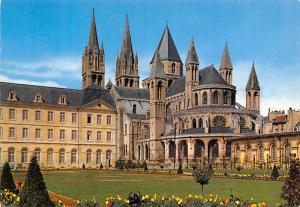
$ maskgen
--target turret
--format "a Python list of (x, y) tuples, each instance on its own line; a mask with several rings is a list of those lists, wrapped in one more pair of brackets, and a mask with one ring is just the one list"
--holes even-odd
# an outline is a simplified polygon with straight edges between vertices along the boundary
[(260, 88), (259, 83), (256, 72), (255, 68), (254, 61), (253, 62), (252, 67), (249, 78), (247, 83), (246, 90), (246, 108), (249, 110), (255, 111), (259, 113), (260, 111)]
[(232, 71), (233, 69), (230, 56), (228, 49), (227, 42), (226, 43), (221, 60), (221, 65), (220, 63), (219, 71), (224, 80), (229, 84), (232, 85)]

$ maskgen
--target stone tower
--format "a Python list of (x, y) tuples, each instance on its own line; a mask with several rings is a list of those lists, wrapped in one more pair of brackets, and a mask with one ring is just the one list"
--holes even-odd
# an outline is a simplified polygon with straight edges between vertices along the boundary
[(253, 61), (252, 68), (247, 84), (246, 89), (246, 108), (249, 110), (255, 111), (259, 113), (260, 111), (260, 88), (259, 83), (256, 72), (254, 63)]
[(229, 84), (232, 85), (232, 71), (233, 69), (230, 56), (228, 50), (227, 41), (226, 43), (221, 60), (221, 65), (220, 63), (219, 71), (224, 80)]
[[(190, 44), (188, 53), (187, 58), (185, 63), (186, 71), (185, 90), (186, 101), (185, 105), (188, 108), (195, 105), (195, 99), (192, 90), (194, 85), (198, 83), (199, 83), (199, 61), (197, 53), (195, 47), (193, 39)], [(197, 97), (196, 97), (197, 99), (199, 98)]]
[(89, 39), (88, 45), (85, 47), (82, 59), (82, 88), (86, 88), (92, 85), (97, 85), (101, 87), (104, 87), (105, 79), (104, 81), (105, 69), (104, 50), (103, 45), (103, 41), (100, 49), (99, 47), (96, 27), (94, 9), (93, 11), (90, 30)]
[[(159, 52), (159, 54), (168, 83), (168, 87), (171, 85), (174, 80), (179, 78), (182, 77), (183, 73), (182, 69), (183, 65), (176, 47), (172, 37), (169, 29), (167, 25), (164, 31), (157, 48), (155, 52)], [(155, 53), (150, 63), (151, 64), (153, 64), (154, 60), (156, 54)]]
[(149, 78), (150, 86), (149, 90), (150, 94), (150, 126), (151, 130), (150, 135), (151, 142), (150, 143), (150, 160), (157, 160), (161, 158), (164, 154), (163, 146), (159, 138), (165, 133), (166, 111), (165, 102), (167, 86), (167, 82), (162, 63), (161, 63), (158, 51), (155, 56), (151, 65), (150, 77)]
[(128, 17), (126, 15), (125, 28), (123, 36), (122, 45), (120, 54), (117, 58), (116, 63), (116, 84), (117, 86), (134, 88), (139, 88), (138, 64), (138, 58), (136, 54), (134, 57), (132, 46)]

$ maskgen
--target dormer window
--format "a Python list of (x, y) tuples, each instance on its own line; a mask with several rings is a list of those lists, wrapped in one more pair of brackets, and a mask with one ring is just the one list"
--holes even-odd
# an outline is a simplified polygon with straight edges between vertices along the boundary
[(63, 104), (66, 105), (67, 104), (66, 97), (67, 96), (60, 96), (59, 99), (59, 104)]
[(42, 103), (42, 98), (41, 94), (35, 94), (34, 102)]
[(17, 101), (16, 94), (16, 92), (14, 91), (9, 91), (9, 93), (8, 100), (15, 101)]

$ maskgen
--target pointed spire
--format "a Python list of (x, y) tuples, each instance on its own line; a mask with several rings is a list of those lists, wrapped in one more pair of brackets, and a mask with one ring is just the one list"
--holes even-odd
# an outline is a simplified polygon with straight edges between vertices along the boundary
[(96, 26), (95, 19), (94, 8), (93, 10), (91, 22), (90, 32), (89, 36), (89, 40), (88, 47), (91, 49), (97, 49), (99, 48), (98, 44), (98, 40)]
[(223, 54), (221, 61), (220, 68), (221, 69), (233, 69), (230, 56), (228, 50), (227, 41), (224, 49)]
[(111, 80), (110, 77), (106, 86), (106, 89), (109, 90), (111, 89), (113, 85)]
[(253, 60), (252, 67), (249, 78), (247, 83), (246, 90), (250, 90), (252, 89), (256, 90), (260, 90), (259, 82), (257, 76), (256, 72), (255, 67), (254, 61)]
[[(156, 53), (158, 50), (161, 60), (171, 60), (175, 61), (182, 62), (172, 37), (168, 27), (168, 25), (166, 25), (165, 29), (162, 36), (158, 46), (156, 50)], [(154, 55), (150, 63), (150, 64), (153, 63), (155, 55), (154, 53)]]
[(126, 15), (125, 28), (123, 36), (121, 52), (121, 55), (119, 56), (124, 56), (128, 57), (132, 56), (133, 58), (133, 53), (132, 46), (130, 30), (129, 26), (128, 15)]
[(154, 58), (153, 62), (151, 66), (150, 73), (150, 77), (166, 78), (165, 77), (165, 73), (164, 72), (163, 65), (162, 65), (160, 57), (159, 52), (156, 52)]
[(193, 39), (192, 38), (188, 52), (187, 58), (185, 63), (186, 65), (189, 64), (199, 64), (199, 61), (197, 53), (195, 47)]

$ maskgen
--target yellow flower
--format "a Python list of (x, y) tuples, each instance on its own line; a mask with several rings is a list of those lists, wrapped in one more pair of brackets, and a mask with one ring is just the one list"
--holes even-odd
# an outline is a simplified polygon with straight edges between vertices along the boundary
[(257, 207), (257, 205), (256, 204), (252, 204), (251, 207)]
[(154, 202), (155, 201), (154, 198), (151, 198), (151, 202)]
[(236, 205), (239, 205), (240, 203), (239, 199), (238, 201), (237, 199), (235, 202)]
[(223, 205), (223, 202), (221, 200), (220, 205)]
[(145, 196), (142, 196), (142, 200), (145, 200)]
[(125, 203), (129, 204), (129, 200), (127, 199), (124, 200)]
[(194, 196), (191, 194), (189, 194), (188, 197), (191, 198)]
[(109, 205), (109, 201), (107, 199), (105, 203), (107, 205)]

